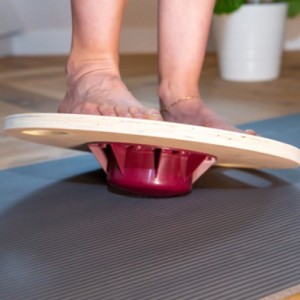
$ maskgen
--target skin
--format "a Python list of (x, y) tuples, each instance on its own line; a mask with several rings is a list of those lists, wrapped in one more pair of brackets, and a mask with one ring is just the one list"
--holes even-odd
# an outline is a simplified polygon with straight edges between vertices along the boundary
[[(200, 0), (159, 0), (158, 36), (159, 48), (159, 82), (158, 95), (161, 106), (168, 109), (161, 112), (144, 106), (131, 94), (122, 80), (119, 68), (119, 40), (122, 20), (127, 1), (123, 0), (71, 0), (72, 16), (72, 44), (66, 67), (67, 89), (65, 97), (58, 108), (58, 112), (140, 118), (176, 122), (239, 131), (207, 106), (201, 99), (199, 88), (199, 82), (204, 59), (207, 39), (214, 5), (214, 1)], [(177, 100), (187, 96), (194, 96), (190, 99), (183, 102)]]

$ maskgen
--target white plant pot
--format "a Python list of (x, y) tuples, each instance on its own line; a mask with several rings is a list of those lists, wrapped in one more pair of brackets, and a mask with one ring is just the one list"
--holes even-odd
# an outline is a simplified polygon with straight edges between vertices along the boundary
[(282, 52), (285, 33), (285, 27), (288, 7), (286, 3), (271, 3), (267, 4), (244, 4), (236, 11), (230, 14), (215, 15), (213, 19), (213, 32), (216, 44), (221, 77), (226, 80), (237, 81), (259, 81), (272, 80), (278, 78), (280, 74)]

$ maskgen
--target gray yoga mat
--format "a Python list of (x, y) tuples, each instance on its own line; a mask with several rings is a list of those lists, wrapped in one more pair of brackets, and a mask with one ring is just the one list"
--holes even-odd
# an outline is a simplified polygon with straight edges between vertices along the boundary
[[(241, 170), (213, 168), (198, 181), (189, 195), (173, 198), (162, 199), (140, 198), (108, 191), (104, 176), (93, 156), (85, 154), (79, 157), (65, 159), (0, 171), (0, 300), (106, 299), (256, 299), (300, 283), (300, 170)], [(261, 135), (283, 141), (300, 147), (300, 114), (245, 125), (244, 128), (254, 128)]]

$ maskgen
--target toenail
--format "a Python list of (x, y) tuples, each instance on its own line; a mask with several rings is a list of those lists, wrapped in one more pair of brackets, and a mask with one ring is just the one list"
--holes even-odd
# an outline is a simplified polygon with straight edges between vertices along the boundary
[(246, 129), (245, 132), (248, 134), (252, 135), (256, 135), (257, 134), (254, 130), (250, 129)]

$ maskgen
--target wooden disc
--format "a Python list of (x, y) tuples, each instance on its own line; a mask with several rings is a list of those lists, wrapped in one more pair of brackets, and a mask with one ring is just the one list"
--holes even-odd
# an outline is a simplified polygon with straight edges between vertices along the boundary
[(6, 118), (5, 125), (5, 132), (10, 135), (27, 141), (59, 147), (89, 151), (86, 144), (96, 142), (112, 142), (154, 146), (162, 148), (172, 148), (206, 153), (216, 157), (218, 165), (249, 168), (295, 168), (300, 166), (300, 150), (293, 146), (266, 138), (236, 132), (190, 125), (168, 122), (103, 116), (47, 113), (33, 113), (28, 114), (13, 115)]

